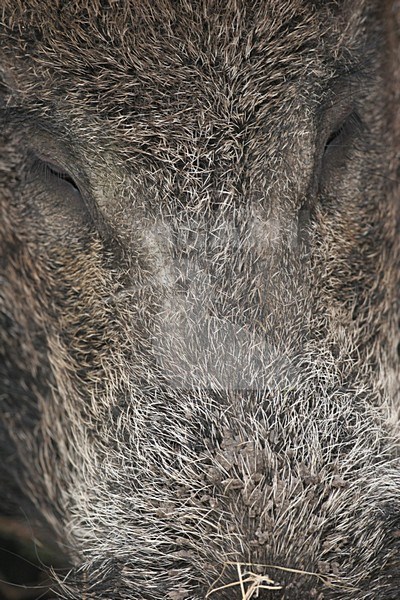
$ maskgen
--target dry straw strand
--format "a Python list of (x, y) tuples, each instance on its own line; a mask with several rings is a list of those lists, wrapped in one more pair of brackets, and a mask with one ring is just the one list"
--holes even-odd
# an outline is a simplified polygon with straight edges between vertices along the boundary
[[(207, 594), (206, 599), (216, 592), (233, 587), (240, 586), (242, 596), (242, 600), (250, 600), (258, 597), (258, 593), (260, 589), (275, 590), (283, 589), (283, 586), (276, 582), (266, 574), (261, 575), (248, 570), (243, 570), (243, 568), (274, 569), (287, 572), (315, 577), (327, 586), (336, 588), (341, 587), (333, 583), (323, 574), (292, 568), (275, 565), (246, 563), (236, 562), (226, 562), (220, 575)], [(238, 580), (222, 586), (214, 587), (223, 576), (228, 566), (236, 566), (238, 573)]]

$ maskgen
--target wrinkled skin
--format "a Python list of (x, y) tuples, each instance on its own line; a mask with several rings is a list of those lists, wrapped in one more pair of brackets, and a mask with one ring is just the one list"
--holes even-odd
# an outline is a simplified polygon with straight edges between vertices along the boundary
[(26, 514), (47, 524), (75, 567), (59, 584), (61, 597), (153, 600), (248, 599), (398, 600), (400, 585), (400, 483), (398, 411), (399, 224), (397, 156), (398, 138), (398, 6), (392, 2), (281, 0), (120, 0), (72, 0), (60, 8), (51, 0), (3, 0), (0, 39), (1, 98), (0, 221), (1, 484), (8, 510), (23, 508)]

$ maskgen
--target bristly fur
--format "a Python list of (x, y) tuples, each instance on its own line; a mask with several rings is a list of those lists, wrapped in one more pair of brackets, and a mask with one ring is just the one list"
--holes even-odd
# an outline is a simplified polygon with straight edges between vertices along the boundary
[(398, 191), (399, 99), (398, 3), (379, 0), (3, 0), (0, 9), (0, 344), (1, 453), (0, 483), (9, 509), (41, 515), (69, 556), (74, 569), (57, 583), (62, 598), (103, 598), (109, 600), (251, 600), (396, 600), (400, 589), (399, 357), (399, 198)]

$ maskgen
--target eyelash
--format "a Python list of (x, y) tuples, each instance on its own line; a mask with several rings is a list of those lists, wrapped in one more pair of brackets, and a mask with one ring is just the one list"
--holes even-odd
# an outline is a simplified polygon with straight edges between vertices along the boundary
[(61, 171), (60, 171), (56, 168), (48, 164), (44, 164), (45, 171), (58, 178), (67, 182), (78, 190), (78, 186), (76, 184), (74, 180), (67, 172)]
[(330, 135), (325, 144), (324, 155), (330, 148), (335, 147), (336, 143), (335, 142), (342, 137), (344, 137), (348, 132), (349, 134), (356, 133), (361, 127), (362, 123), (360, 118), (358, 114), (354, 111), (343, 121), (342, 121), (341, 125), (334, 130)]
[(69, 173), (58, 167), (36, 156), (36, 166), (44, 176), (49, 178), (54, 177), (58, 179), (66, 182), (70, 185), (80, 194), (80, 191), (78, 186), (73, 178)]

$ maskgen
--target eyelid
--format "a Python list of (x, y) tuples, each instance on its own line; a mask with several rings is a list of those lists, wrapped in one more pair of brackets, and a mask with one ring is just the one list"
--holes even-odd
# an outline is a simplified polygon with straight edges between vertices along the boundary
[(58, 177), (58, 178), (67, 182), (79, 192), (80, 192), (79, 188), (74, 179), (68, 172), (55, 165), (51, 163), (44, 163), (44, 167), (50, 172), (54, 175)]
[(79, 187), (75, 179), (66, 168), (59, 164), (54, 162), (51, 158), (49, 158), (41, 153), (35, 152), (34, 155), (35, 160), (39, 167), (44, 170), (45, 173), (49, 173), (53, 176), (55, 176), (62, 180), (66, 181), (70, 185), (79, 193), (80, 193)]
[(342, 120), (338, 120), (336, 126), (332, 128), (328, 137), (326, 140), (324, 148), (325, 153), (328, 149), (328, 148), (334, 145), (335, 141), (347, 133), (355, 133), (361, 128), (362, 124), (361, 119), (356, 110), (352, 109)]
[(52, 157), (42, 152), (35, 149), (34, 148), (33, 153), (33, 154), (36, 160), (43, 163), (44, 164), (48, 165), (55, 170), (60, 171), (68, 171), (66, 170), (68, 169), (64, 168), (63, 163), (54, 161)]

